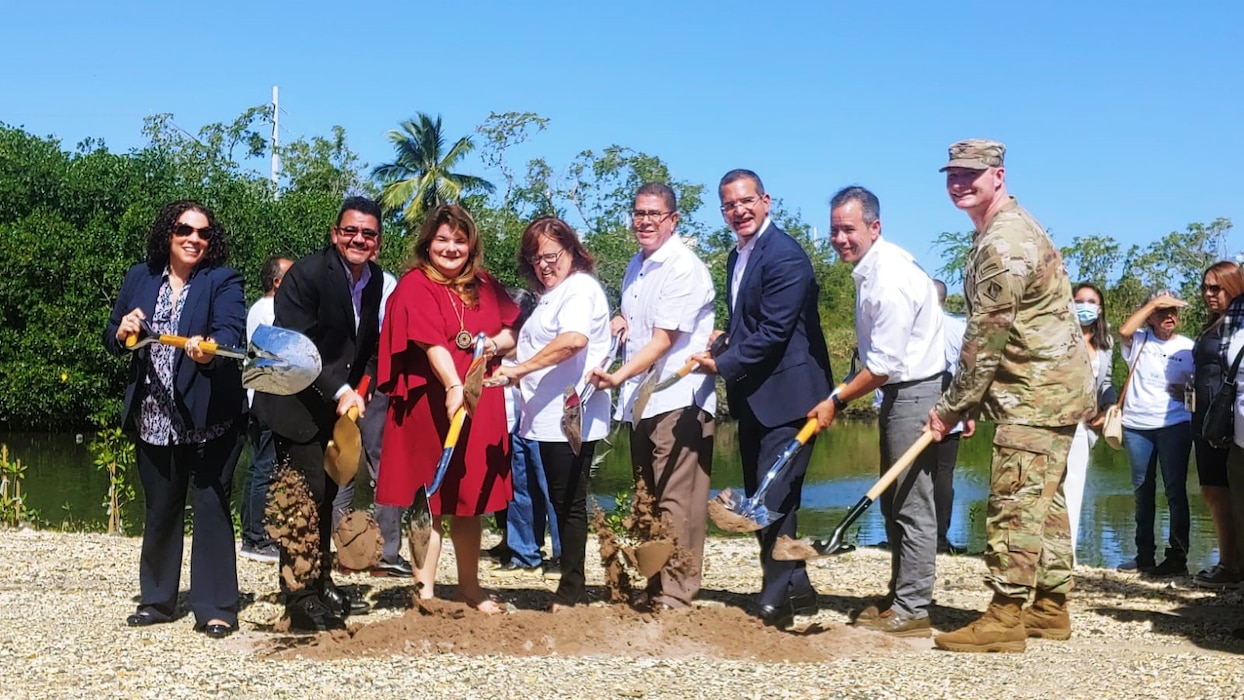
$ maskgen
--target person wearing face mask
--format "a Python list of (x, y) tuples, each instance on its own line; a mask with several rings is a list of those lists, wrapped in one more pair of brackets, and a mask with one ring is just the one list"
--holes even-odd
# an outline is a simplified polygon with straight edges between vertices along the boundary
[[(1117, 568), (1124, 572), (1139, 572), (1153, 578), (1165, 578), (1186, 575), (1190, 527), (1190, 516), (1186, 490), (1187, 469), (1192, 445), (1191, 415), (1184, 403), (1184, 386), (1193, 375), (1193, 340), (1176, 332), (1180, 310), (1188, 304), (1166, 289), (1155, 293), (1119, 327), (1124, 359), (1133, 367), (1123, 402), (1123, 442), (1131, 463), (1136, 511), (1136, 557)], [(1156, 471), (1159, 464), (1170, 516), (1169, 543), (1163, 562), (1156, 564), (1154, 540)]]
[(1227, 308), (1244, 290), (1239, 264), (1229, 261), (1219, 261), (1204, 272), (1200, 289), (1203, 301), (1209, 314), (1201, 333), (1197, 336), (1193, 350), (1194, 371), (1193, 396), (1193, 438), (1200, 491), (1211, 515), (1218, 546), (1219, 563), (1193, 576), (1193, 583), (1200, 587), (1217, 589), (1235, 586), (1241, 581), (1241, 560), (1238, 541), (1233, 524), (1233, 509), (1227, 474), (1228, 448), (1212, 445), (1201, 437), (1201, 426), (1211, 398), (1220, 391), (1235, 355), (1223, 356), (1223, 350), (1232, 336), (1227, 332)]
[(1068, 457), (1068, 465), (1064, 485), (1069, 520), (1073, 559), (1078, 538), (1078, 530), (1090, 452), (1104, 423), (1106, 409), (1117, 400), (1117, 393), (1111, 382), (1112, 343), (1104, 311), (1104, 297), (1099, 288), (1089, 282), (1082, 282), (1073, 289), (1075, 310), (1089, 355), (1094, 378), (1094, 394), (1097, 398), (1097, 414), (1089, 420), (1078, 424)]

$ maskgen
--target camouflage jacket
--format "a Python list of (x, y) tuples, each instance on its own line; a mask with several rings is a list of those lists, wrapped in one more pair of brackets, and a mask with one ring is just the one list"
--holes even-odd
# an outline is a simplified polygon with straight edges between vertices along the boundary
[(1090, 358), (1074, 312), (1070, 284), (1061, 255), (1040, 224), (1012, 198), (974, 239), (966, 259), (964, 289), (969, 316), (957, 372), (935, 409), (942, 419), (977, 416), (1000, 423), (1053, 427), (1072, 425), (1096, 414)]

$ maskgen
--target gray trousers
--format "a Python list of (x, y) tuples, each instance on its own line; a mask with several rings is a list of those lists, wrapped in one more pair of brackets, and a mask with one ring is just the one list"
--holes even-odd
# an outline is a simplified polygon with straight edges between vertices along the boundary
[[(935, 582), (935, 565), (938, 525), (934, 494), (934, 478), (937, 468), (937, 447), (930, 444), (882, 495), (880, 499), (891, 555), (891, 573), (889, 588), (897, 612), (911, 617), (926, 617)], [(886, 472), (920, 436), (929, 412), (942, 393), (942, 379), (939, 375), (926, 380), (882, 387), (883, 399), (879, 410), (881, 463), (880, 473)]]

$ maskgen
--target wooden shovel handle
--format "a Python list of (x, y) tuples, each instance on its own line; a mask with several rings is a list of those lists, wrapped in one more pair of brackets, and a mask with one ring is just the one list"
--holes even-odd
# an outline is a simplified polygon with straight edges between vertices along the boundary
[[(160, 334), (154, 339), (161, 344), (184, 349), (189, 339), (188, 337)], [(218, 348), (218, 344), (212, 341), (202, 340), (199, 344), (199, 349), (208, 354), (215, 354)], [(128, 348), (132, 348), (138, 343), (138, 334), (132, 334), (126, 338), (125, 345)]]
[(876, 483), (866, 494), (870, 502), (875, 501), (919, 455), (926, 448), (933, 442), (933, 433), (927, 430), (913, 444)]

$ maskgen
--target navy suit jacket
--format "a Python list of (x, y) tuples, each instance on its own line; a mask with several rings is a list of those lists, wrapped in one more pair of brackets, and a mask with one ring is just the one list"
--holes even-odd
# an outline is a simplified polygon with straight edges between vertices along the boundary
[[(199, 364), (178, 350), (174, 360), (174, 399), (186, 426), (199, 429), (234, 420), (246, 411), (246, 394), (242, 386), (240, 367), (235, 359), (217, 357), (207, 364)], [(221, 266), (199, 269), (192, 277), (180, 317), (177, 334), (186, 337), (197, 335), (211, 338), (220, 345), (245, 346), (246, 309), (242, 276), (231, 268)], [(141, 308), (149, 319), (154, 310), (163, 278), (163, 270), (154, 271), (144, 262), (129, 268), (103, 335), (104, 346), (115, 356), (127, 351), (115, 337), (121, 318), (135, 308)], [(125, 390), (122, 427), (135, 428), (137, 419), (136, 413), (145, 394), (144, 379), (148, 370), (149, 350), (145, 347), (131, 353), (130, 376)]]
[[(736, 303), (731, 311), (727, 329), (729, 344), (716, 359), (718, 373), (726, 380), (730, 409), (736, 417), (748, 409), (764, 427), (773, 427), (803, 419), (811, 408), (829, 394), (833, 381), (827, 349), (820, 323), (817, 303), (819, 290), (808, 255), (797, 242), (771, 222), (755, 244), (740, 282)], [(732, 294), (733, 273), (738, 257), (737, 250), (731, 250), (727, 265), (727, 295)]]
[(335, 393), (344, 383), (355, 387), (375, 362), (379, 339), (379, 316), (383, 277), (380, 266), (370, 261), (371, 278), (363, 291), (359, 323), (356, 331), (350, 288), (349, 273), (336, 248), (330, 245), (295, 262), (283, 277), (275, 298), (275, 325), (301, 332), (312, 341), (321, 355), (322, 372), (310, 387), (293, 396), (256, 393), (253, 411), (276, 434), (297, 442), (309, 442), (318, 435), (330, 435), (337, 418)]

